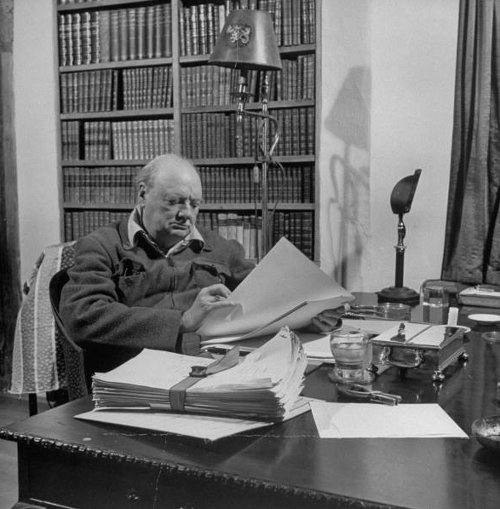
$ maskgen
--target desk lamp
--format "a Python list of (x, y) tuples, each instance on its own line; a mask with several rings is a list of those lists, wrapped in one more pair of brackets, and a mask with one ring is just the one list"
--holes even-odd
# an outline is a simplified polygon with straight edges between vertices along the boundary
[[(209, 59), (210, 64), (236, 69), (240, 71), (238, 91), (232, 94), (238, 98), (237, 113), (237, 121), (242, 122), (243, 116), (251, 117), (260, 120), (259, 134), (260, 144), (256, 151), (254, 171), (254, 183), (260, 183), (261, 210), (262, 218), (262, 241), (259, 257), (265, 255), (270, 247), (270, 233), (271, 227), (268, 215), (268, 186), (267, 177), (269, 166), (272, 161), (272, 154), (279, 140), (279, 126), (276, 118), (269, 114), (268, 109), (269, 79), (267, 71), (283, 69), (281, 63), (270, 14), (266, 11), (241, 9), (231, 11), (227, 17), (223, 28), (216, 43), (214, 50)], [(261, 112), (246, 111), (245, 105), (250, 95), (247, 91), (249, 69), (263, 71), (263, 75), (261, 91)], [(268, 136), (271, 122), (274, 127), (274, 139), (269, 147)]]
[(406, 233), (406, 229), (402, 216), (410, 211), (411, 206), (422, 169), (416, 169), (413, 175), (410, 175), (400, 180), (395, 186), (391, 194), (390, 201), (392, 212), (398, 215), (398, 242), (395, 247), (396, 251), (395, 285), (377, 292), (379, 302), (399, 302), (409, 304), (418, 304), (420, 299), (418, 293), (414, 290), (403, 286), (404, 264), (404, 254), (406, 247), (404, 244), (404, 240)]

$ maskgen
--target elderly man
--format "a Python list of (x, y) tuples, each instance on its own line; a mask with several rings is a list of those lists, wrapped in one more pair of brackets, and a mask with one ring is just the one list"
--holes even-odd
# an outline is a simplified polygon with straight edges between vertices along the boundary
[[(143, 348), (177, 351), (181, 351), (186, 338), (198, 328), (204, 317), (214, 309), (231, 305), (230, 293), (255, 266), (245, 258), (244, 249), (237, 241), (224, 239), (214, 232), (196, 227), (196, 219), (202, 198), (202, 188), (200, 178), (194, 166), (187, 160), (170, 153), (156, 158), (144, 167), (137, 176), (138, 190), (137, 205), (127, 220), (101, 228), (78, 241), (76, 245), (75, 265), (69, 271), (69, 280), (62, 290), (60, 311), (64, 322), (72, 338), (84, 348), (87, 368), (91, 371), (107, 371), (135, 355)], [(330, 328), (333, 322), (324, 316), (315, 320), (316, 326)]]

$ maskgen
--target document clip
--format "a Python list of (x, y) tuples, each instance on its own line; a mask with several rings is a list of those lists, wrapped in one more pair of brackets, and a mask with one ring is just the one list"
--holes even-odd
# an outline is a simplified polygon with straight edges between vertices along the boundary
[(345, 395), (361, 399), (366, 399), (372, 402), (395, 406), (402, 400), (401, 396), (393, 394), (386, 393), (379, 391), (373, 391), (362, 385), (358, 384), (351, 384), (346, 386), (338, 385), (338, 391)]
[(238, 364), (240, 355), (239, 346), (235, 346), (230, 350), (222, 357), (207, 366), (202, 366), (196, 365), (191, 367), (190, 377), (194, 377), (201, 378), (233, 367)]
[(173, 411), (182, 412), (184, 411), (186, 395), (186, 390), (198, 382), (202, 378), (231, 368), (238, 364), (239, 360), (239, 347), (233, 347), (223, 357), (213, 362), (207, 366), (202, 366), (196, 365), (191, 367), (190, 375), (169, 389), (169, 398), (170, 406)]

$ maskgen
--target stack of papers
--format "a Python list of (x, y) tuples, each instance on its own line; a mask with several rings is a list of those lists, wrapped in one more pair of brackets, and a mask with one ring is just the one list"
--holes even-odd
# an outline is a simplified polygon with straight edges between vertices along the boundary
[[(302, 389), (307, 360), (299, 339), (295, 334), (285, 327), (269, 341), (243, 358), (236, 366), (202, 378), (186, 390), (184, 412), (250, 419), (265, 420), (273, 422), (284, 420), (293, 412)], [(93, 399), (97, 409), (135, 409), (172, 410), (169, 391), (174, 386), (188, 377), (193, 366), (208, 366), (214, 360), (146, 349), (134, 358), (108, 373), (96, 373), (93, 377)]]

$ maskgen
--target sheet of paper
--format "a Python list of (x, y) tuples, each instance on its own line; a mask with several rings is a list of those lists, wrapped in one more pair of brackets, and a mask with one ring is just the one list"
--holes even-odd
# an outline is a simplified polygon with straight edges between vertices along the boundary
[[(274, 423), (233, 418), (154, 411), (144, 410), (116, 410), (99, 409), (76, 415), (75, 418), (88, 421), (105, 423), (157, 432), (177, 434), (212, 441), (232, 435), (273, 425)], [(289, 419), (309, 411), (309, 400), (305, 398), (300, 398), (285, 420)]]
[(78, 419), (96, 422), (106, 423), (158, 432), (178, 434), (212, 441), (238, 433), (268, 426), (274, 424), (269, 422), (248, 421), (248, 420), (196, 415), (178, 414), (163, 412), (143, 411), (139, 410), (135, 411), (94, 410), (74, 416)]
[(303, 344), (304, 350), (308, 359), (321, 359), (333, 362), (333, 356), (330, 347), (330, 334), (324, 334), (314, 339), (308, 340), (300, 335)]
[(368, 438), (445, 437), (468, 438), (467, 434), (458, 426), (438, 404), (402, 404), (391, 406), (374, 403), (339, 403), (314, 400), (310, 402), (312, 412), (319, 434), (321, 438)]
[(326, 274), (291, 243), (284, 236), (271, 250), (241, 284), (232, 293), (231, 300), (238, 306), (236, 310), (226, 309), (217, 310), (209, 315), (197, 331), (204, 339), (217, 338), (215, 342), (221, 342), (220, 338), (227, 336), (250, 337), (275, 332), (285, 325), (292, 329), (298, 329), (307, 324), (313, 316), (323, 310), (340, 306), (344, 302), (352, 301), (354, 297)]

